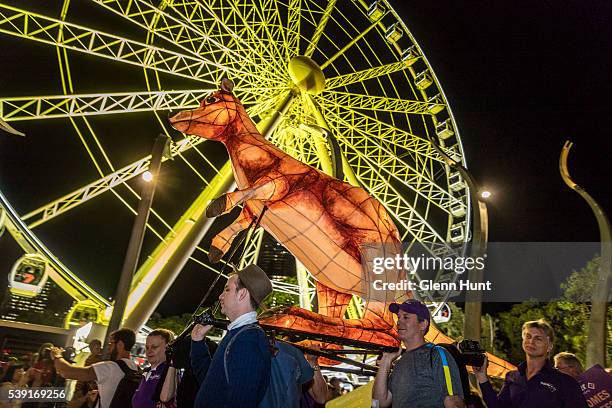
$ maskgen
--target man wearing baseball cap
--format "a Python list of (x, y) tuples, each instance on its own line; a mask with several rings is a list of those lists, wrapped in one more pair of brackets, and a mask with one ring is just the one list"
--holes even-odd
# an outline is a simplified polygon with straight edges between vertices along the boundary
[[(430, 313), (426, 305), (419, 301), (412, 299), (400, 304), (394, 302), (389, 306), (389, 310), (397, 315), (397, 327), (398, 335), (406, 350), (402, 355), (402, 347), (396, 352), (383, 353), (373, 388), (373, 399), (378, 400), (379, 407), (387, 407), (391, 405), (395, 408), (413, 407), (424, 408), (463, 408), (464, 406), (460, 376), (457, 366), (453, 358), (446, 350), (425, 341), (425, 336), (430, 326)], [(393, 363), (399, 357), (398, 361)]]
[(257, 325), (256, 310), (259, 305), (272, 291), (272, 285), (265, 272), (256, 265), (252, 264), (230, 275), (223, 291), (219, 298), (222, 312), (230, 321), (225, 335), (212, 357), (204, 339), (211, 326), (196, 325), (192, 331), (191, 361), (192, 367), (200, 385), (194, 407), (255, 407), (261, 402), (270, 382), (271, 362), (271, 353), (265, 334)]

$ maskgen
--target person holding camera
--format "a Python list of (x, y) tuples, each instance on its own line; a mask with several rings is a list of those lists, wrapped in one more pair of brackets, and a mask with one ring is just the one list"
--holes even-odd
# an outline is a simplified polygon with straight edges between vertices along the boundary
[(213, 357), (204, 339), (206, 335), (213, 326), (196, 324), (192, 330), (191, 363), (200, 385), (195, 404), (196, 407), (230, 407), (255, 408), (262, 400), (270, 383), (271, 365), (271, 354), (268, 340), (257, 322), (256, 313), (257, 306), (272, 292), (272, 285), (265, 272), (256, 265), (252, 264), (230, 275), (223, 291), (219, 298), (222, 312), (230, 321), (225, 335)]
[[(402, 408), (406, 407), (433, 408), (464, 408), (463, 393), (458, 368), (452, 356), (443, 348), (424, 341), (430, 324), (430, 313), (426, 305), (419, 301), (411, 299), (401, 304), (393, 303), (389, 306), (389, 310), (397, 315), (397, 325), (398, 335), (407, 350), (402, 354), (401, 346), (397, 352), (383, 353), (375, 380), (373, 391), (373, 399), (378, 401), (379, 407), (385, 407)], [(398, 362), (392, 363), (399, 358)]]
[(474, 370), (488, 408), (531, 408), (588, 408), (578, 383), (572, 377), (557, 370), (550, 364), (549, 359), (553, 349), (554, 339), (554, 331), (551, 325), (542, 319), (535, 321), (525, 322), (522, 327), (522, 346), (527, 360), (518, 366), (518, 370), (509, 372), (498, 395), (494, 391), (487, 376), (488, 362), (486, 358), (482, 366)]
[[(110, 335), (108, 345), (109, 345), (110, 361), (104, 361), (96, 363), (88, 367), (78, 367), (71, 364), (63, 358), (63, 349), (58, 347), (51, 348), (51, 354), (55, 368), (64, 378), (82, 381), (96, 381), (98, 388), (97, 394), (100, 408), (109, 408), (112, 402), (116, 402), (118, 388), (124, 377), (131, 378), (134, 373), (139, 373), (139, 370), (135, 363), (130, 359), (130, 352), (136, 341), (136, 333), (130, 329), (124, 328), (115, 331)], [(128, 400), (123, 406), (129, 407), (133, 391)], [(122, 400), (127, 398), (121, 396)]]

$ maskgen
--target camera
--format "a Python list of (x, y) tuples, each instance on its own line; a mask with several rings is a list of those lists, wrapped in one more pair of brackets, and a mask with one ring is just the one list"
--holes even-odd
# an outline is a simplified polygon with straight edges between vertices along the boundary
[(76, 350), (72, 347), (65, 347), (67, 348), (62, 351), (62, 358), (67, 361), (73, 363), (75, 362), (76, 354)]
[(477, 367), (481, 367), (484, 363), (485, 357), (485, 350), (481, 348), (479, 342), (474, 340), (465, 339), (459, 342), (457, 346), (463, 358), (465, 364), (469, 366)]
[[(61, 357), (65, 360), (71, 363), (74, 363), (76, 356), (76, 351), (74, 347), (67, 347), (64, 349), (62, 349)], [(45, 348), (41, 351), (41, 355), (40, 358), (44, 360), (52, 360), (51, 352), (51, 348)]]
[(208, 325), (212, 325), (217, 328), (226, 329), (229, 321), (225, 320), (217, 319), (207, 310), (199, 314), (194, 317), (193, 321), (195, 324)]

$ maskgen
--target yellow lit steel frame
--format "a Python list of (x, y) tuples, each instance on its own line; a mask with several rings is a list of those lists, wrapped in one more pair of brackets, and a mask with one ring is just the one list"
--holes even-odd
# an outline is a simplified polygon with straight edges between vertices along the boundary
[[(115, 188), (122, 184), (136, 197), (136, 192), (125, 182), (148, 169), (149, 156), (120, 167), (103, 146), (104, 135), (96, 133), (92, 125), (99, 116), (145, 113), (164, 130), (164, 119), (157, 111), (191, 108), (226, 75), (234, 80), (236, 93), (271, 141), (300, 160), (331, 172), (331, 137), (339, 147), (344, 179), (363, 186), (389, 210), (401, 231), (403, 242), (423, 242), (436, 254), (452, 251), (445, 242), (462, 242), (469, 239), (469, 198), (465, 185), (458, 182), (428, 141), (430, 136), (436, 137), (445, 151), (465, 165), (459, 132), (435, 72), (402, 20), (385, 0), (374, 1), (256, 0), (80, 0), (94, 10), (111, 14), (140, 38), (126, 38), (118, 34), (78, 23), (80, 17), (69, 0), (64, 0), (59, 16), (47, 16), (0, 3), (0, 34), (55, 46), (62, 88), (56, 95), (0, 98), (0, 119), (18, 128), (20, 121), (43, 121), (49, 118), (64, 118), (71, 123), (99, 177), (21, 216), (32, 229), (92, 199), (110, 191), (133, 212), (125, 196)], [(193, 226), (193, 219), (218, 192), (215, 187), (229, 176), (227, 165), (222, 169), (214, 166), (202, 149), (202, 139), (188, 137), (172, 146), (172, 155), (182, 159), (174, 161), (190, 168), (207, 187), (193, 203), (177, 204), (189, 209), (173, 226), (154, 210), (153, 216), (164, 225), (165, 231), (148, 228), (161, 241), (136, 274), (126, 317), (153, 287), (159, 271)], [(138, 92), (122, 92), (112, 83), (103, 83), (104, 93), (78, 93), (81, 85), (71, 72), (80, 68), (70, 60), (75, 54), (87, 54), (98, 59), (100, 64), (126, 64), (141, 71), (146, 85)], [(302, 295), (302, 303), (309, 305), (312, 291), (302, 270), (299, 285), (278, 289)], [(262, 233), (257, 231), (246, 253), (246, 260), (256, 259)], [(212, 270), (216, 269), (200, 259), (207, 251), (198, 247), (190, 260)], [(206, 170), (192, 163), (186, 153), (192, 152), (207, 164)], [(362, 305), (355, 299), (350, 308), (351, 318), (359, 315)], [(97, 296), (91, 297), (102, 308), (107, 306)], [(436, 279), (449, 280), (453, 277), (441, 274)], [(278, 115), (281, 104), (286, 111)]]

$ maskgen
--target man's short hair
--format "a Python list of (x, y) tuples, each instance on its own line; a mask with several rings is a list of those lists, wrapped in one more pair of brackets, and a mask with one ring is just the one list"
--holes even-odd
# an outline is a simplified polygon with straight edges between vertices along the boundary
[(229, 275), (236, 275), (236, 281), (235, 279), (236, 286), (236, 290), (245, 289), (249, 292), (249, 299), (251, 307), (255, 310), (258, 308), (258, 304), (248, 289), (240, 279), (240, 278), (237, 273), (233, 273)]
[(554, 342), (555, 336), (553, 327), (549, 323), (543, 319), (538, 320), (525, 322), (522, 327), (522, 332), (530, 328), (536, 328), (542, 330), (549, 339), (552, 345)]
[(136, 340), (136, 333), (131, 329), (126, 328), (122, 328), (111, 333), (110, 337), (111, 336), (115, 342), (122, 341), (124, 345), (126, 351), (130, 351), (135, 344)]
[(158, 328), (150, 332), (147, 337), (154, 336), (159, 336), (163, 338), (166, 343), (167, 344), (171, 342), (174, 338), (174, 333), (171, 331), (167, 329), (162, 328)]
[(95, 340), (92, 340), (89, 344), (90, 347), (96, 345), (96, 344), (100, 346), (101, 348), (102, 344), (101, 341), (97, 339), (93, 339)]
[(580, 361), (575, 354), (567, 352), (561, 352), (557, 354), (553, 357), (555, 364), (555, 366), (560, 359), (562, 361), (568, 366), (574, 367), (580, 370), (580, 372), (584, 372), (583, 367)]

